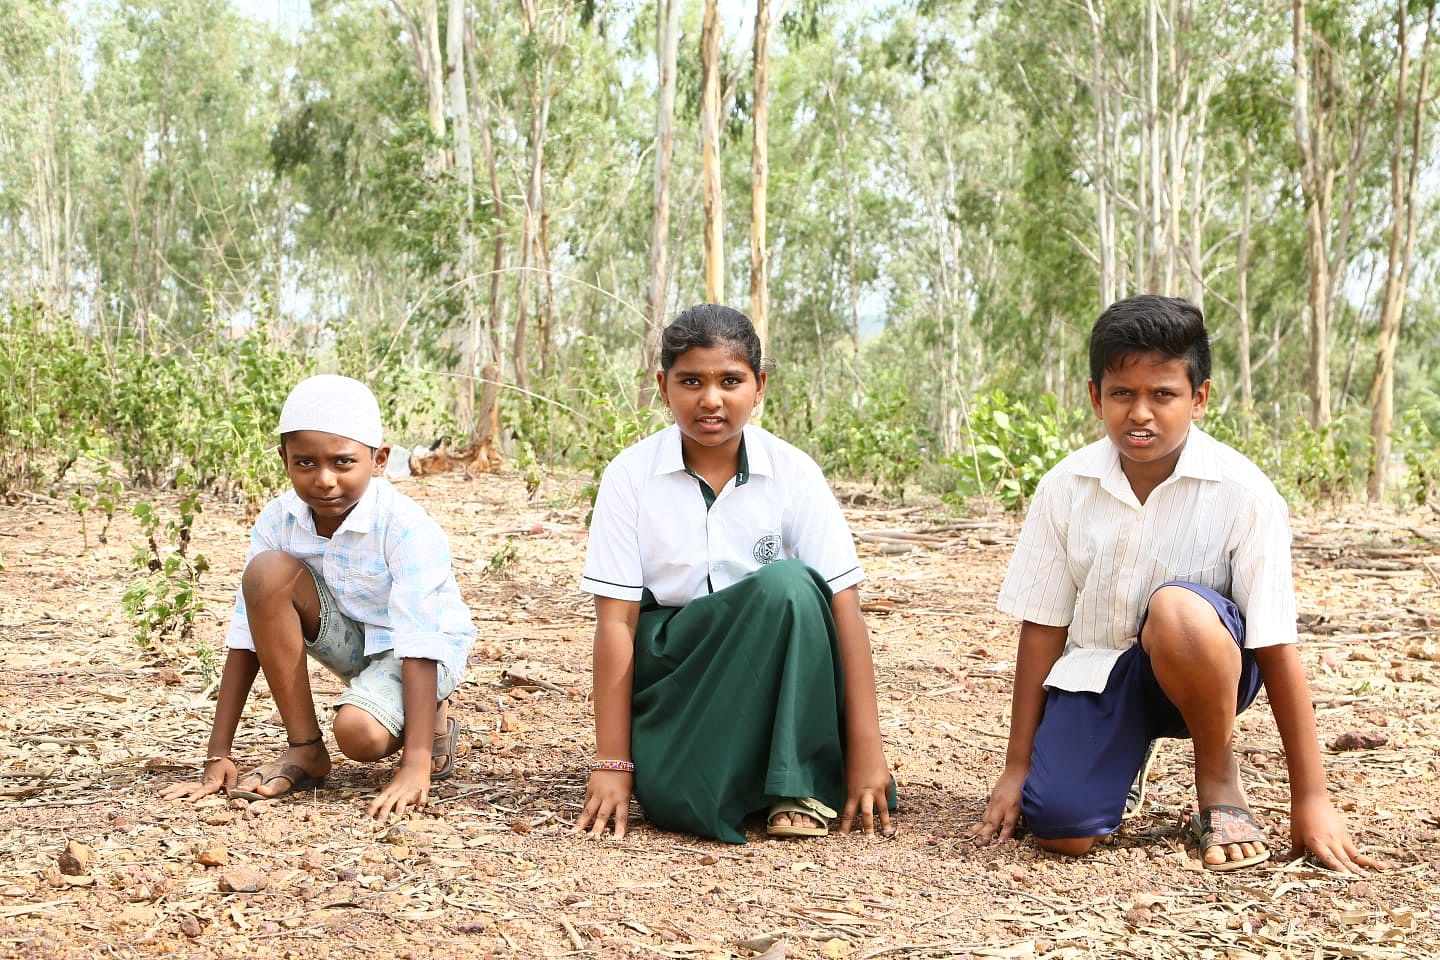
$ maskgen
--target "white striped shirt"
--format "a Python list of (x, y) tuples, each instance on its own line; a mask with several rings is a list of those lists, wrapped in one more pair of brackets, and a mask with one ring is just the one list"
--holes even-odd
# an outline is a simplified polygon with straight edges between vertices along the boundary
[(1102, 692), (1117, 658), (1136, 641), (1140, 621), (1153, 591), (1165, 581), (1180, 580), (1203, 584), (1234, 600), (1245, 619), (1248, 649), (1293, 642), (1297, 639), (1287, 505), (1266, 476), (1246, 457), (1192, 425), (1173, 473), (1140, 504), (1122, 470), (1118, 449), (1107, 437), (1073, 453), (1046, 474), (1037, 488), (999, 596), (997, 608), (1022, 620), (1070, 628), (1063, 654), (1045, 679), (1045, 685), (1065, 690)]

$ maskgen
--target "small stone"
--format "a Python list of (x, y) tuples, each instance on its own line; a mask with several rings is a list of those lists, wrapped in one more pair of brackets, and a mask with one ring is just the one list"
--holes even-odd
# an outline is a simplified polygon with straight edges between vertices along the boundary
[(264, 889), (268, 884), (266, 878), (256, 871), (245, 867), (239, 867), (228, 871), (221, 876), (219, 882), (219, 889), (223, 892), (233, 892), (254, 893)]
[(1134, 907), (1124, 913), (1125, 920), (1132, 926), (1137, 927), (1149, 924), (1152, 920), (1152, 913), (1148, 908), (1142, 907)]
[(237, 797), (229, 800), (228, 805), (231, 809), (242, 811), (248, 810), (249, 806), (249, 802), (242, 798)]
[(83, 876), (88, 873), (94, 858), (92, 849), (79, 841), (68, 841), (65, 851), (59, 855), (57, 864), (61, 873), (68, 876)]
[(185, 915), (181, 920), (179, 925), (181, 933), (185, 936), (192, 939), (199, 937), (203, 931), (197, 918), (190, 915)]
[(179, 672), (172, 667), (162, 667), (158, 674), (158, 678), (161, 683), (166, 686), (172, 686), (181, 685), (184, 681)]
[(505, 733), (512, 733), (519, 732), (524, 728), (517, 714), (512, 711), (502, 711), (500, 721), (500, 732)]
[(700, 857), (699, 862), (703, 865), (709, 866), (717, 864), (719, 862), (719, 858), (713, 854), (705, 854)]
[(213, 813), (205, 817), (203, 822), (207, 825), (214, 826), (224, 826), (232, 824), (235, 820), (236, 814), (228, 811)]
[(195, 861), (205, 866), (223, 866), (229, 863), (228, 850), (223, 843), (216, 841), (203, 845), (197, 852)]

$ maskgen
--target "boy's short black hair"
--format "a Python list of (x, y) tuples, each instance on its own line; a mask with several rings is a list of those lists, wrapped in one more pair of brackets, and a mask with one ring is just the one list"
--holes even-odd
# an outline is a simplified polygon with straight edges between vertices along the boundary
[(1170, 358), (1186, 361), (1192, 388), (1197, 388), (1211, 377), (1211, 356), (1209, 340), (1201, 310), (1185, 299), (1146, 294), (1117, 301), (1105, 310), (1092, 328), (1089, 343), (1090, 378), (1098, 387), (1105, 371), (1114, 369), (1128, 357), (1139, 353), (1158, 352)]

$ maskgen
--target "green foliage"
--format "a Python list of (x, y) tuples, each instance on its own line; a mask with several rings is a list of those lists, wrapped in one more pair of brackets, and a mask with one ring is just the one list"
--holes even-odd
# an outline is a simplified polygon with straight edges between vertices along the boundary
[(967, 412), (966, 447), (946, 460), (955, 468), (960, 490), (944, 495), (951, 501), (970, 495), (994, 497), (1009, 510), (1023, 510), (1045, 473), (1071, 452), (1086, 443), (1084, 427), (1087, 421), (1084, 411), (1063, 409), (1053, 394), (1044, 394), (1032, 402), (996, 389), (977, 396)]
[(1440, 501), (1440, 436), (1431, 428), (1419, 409), (1413, 409), (1406, 412), (1402, 419), (1402, 432), (1399, 438), (1407, 471), (1405, 492), (1409, 499), (1418, 504), (1435, 504)]
[(0, 332), (0, 493), (16, 487), (38, 487), (57, 481), (81, 455), (99, 459), (102, 481), (91, 494), (76, 493), (71, 505), (83, 517), (92, 507), (112, 517), (120, 480), (111, 476), (111, 459), (130, 482), (143, 486), (174, 486), (183, 472), (199, 487), (257, 506), (284, 482), (275, 447), (275, 425), (284, 396), (309, 368), (300, 355), (260, 325), (236, 341), (212, 340), (188, 350), (167, 346), (151, 351), (129, 336), (108, 344), (81, 331), (74, 324), (33, 309), (12, 310)]
[(188, 556), (193, 523), (201, 509), (197, 491), (192, 490), (179, 501), (176, 517), (166, 518), (151, 502), (143, 501), (134, 506), (134, 514), (140, 522), (146, 543), (136, 546), (133, 566), (142, 573), (126, 588), (121, 605), (132, 621), (134, 641), (143, 649), (158, 644), (184, 644), (191, 638), (195, 619), (204, 606), (198, 591), (198, 580), (210, 567), (204, 555)]
[(506, 537), (505, 542), (491, 555), (486, 564), (487, 575), (496, 576), (504, 575), (519, 559), (519, 553), (514, 537)]
[(49, 316), (37, 307), (21, 306), (0, 317), (0, 495), (18, 488), (42, 487), (56, 479), (81, 451), (101, 404), (95, 386), (101, 380), (100, 358), (73, 324)]
[(101, 460), (99, 469), (100, 477), (95, 483), (88, 485), (88, 494), (83, 488), (72, 491), (67, 501), (71, 508), (78, 513), (81, 521), (84, 549), (89, 550), (89, 535), (87, 515), (93, 512), (103, 515), (104, 519), (96, 540), (101, 544), (108, 543), (108, 531), (120, 498), (124, 490), (123, 484), (116, 478), (110, 476), (110, 463)]
[(831, 479), (849, 478), (873, 483), (888, 495), (903, 501), (906, 487), (916, 479), (931, 442), (922, 425), (920, 409), (915, 395), (897, 376), (868, 384), (860, 403), (837, 406), (816, 428), (813, 435), (814, 455), (818, 463)]
[(503, 419), (514, 429), (528, 486), (535, 462), (566, 463), (588, 479), (581, 493), (582, 501), (593, 506), (605, 466), (619, 452), (665, 425), (660, 410), (639, 404), (639, 372), (612, 357), (596, 338), (586, 337), (578, 343), (572, 360), (563, 375), (554, 375), (537, 385), (532, 394), (513, 392), (503, 395)]
[(1369, 445), (1368, 420), (1355, 412), (1336, 418), (1325, 428), (1315, 429), (1300, 415), (1262, 427), (1255, 418), (1238, 413), (1208, 415), (1201, 425), (1207, 432), (1243, 453), (1263, 471), (1287, 500), (1313, 503), (1336, 502), (1355, 496), (1363, 485)]

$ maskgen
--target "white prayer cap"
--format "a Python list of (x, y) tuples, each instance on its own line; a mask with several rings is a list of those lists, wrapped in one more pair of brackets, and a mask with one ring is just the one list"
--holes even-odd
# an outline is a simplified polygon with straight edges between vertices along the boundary
[(281, 434), (304, 430), (332, 433), (374, 448), (382, 446), (383, 431), (378, 403), (372, 391), (364, 384), (352, 378), (330, 374), (322, 374), (305, 379), (295, 386), (287, 397), (280, 415), (279, 430)]

